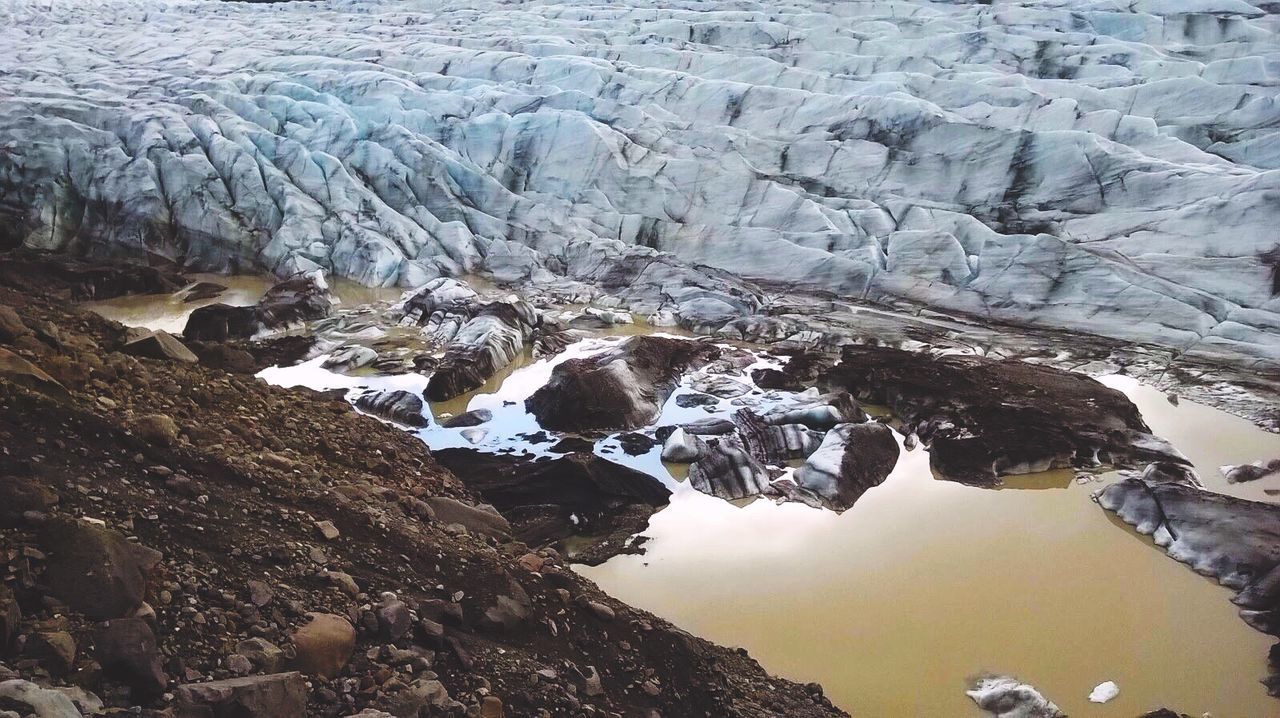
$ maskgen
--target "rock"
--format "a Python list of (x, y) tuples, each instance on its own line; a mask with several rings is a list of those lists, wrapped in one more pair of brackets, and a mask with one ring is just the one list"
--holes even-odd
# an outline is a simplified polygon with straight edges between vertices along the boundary
[(183, 338), (189, 342), (201, 341), (222, 342), (232, 339), (249, 339), (262, 329), (255, 307), (237, 306), (217, 303), (194, 309), (189, 316), (182, 332)]
[(19, 337), (27, 335), (32, 332), (27, 328), (18, 315), (12, 308), (7, 306), (0, 306), (0, 342), (7, 343), (11, 343)]
[(446, 689), (440, 681), (432, 679), (418, 679), (393, 697), (389, 706), (393, 714), (399, 718), (412, 718), (422, 715), (434, 715), (448, 709), (452, 701)]
[(461, 413), (446, 420), (441, 423), (444, 428), (460, 428), (477, 426), (491, 420), (493, 416), (492, 411), (485, 409), (477, 409)]
[(252, 676), (178, 686), (175, 692), (179, 718), (304, 718), (307, 714), (307, 687), (302, 674), (295, 672)]
[(830, 389), (846, 390), (861, 400), (889, 406), (929, 449), (931, 469), (940, 477), (983, 486), (995, 485), (999, 476), (1078, 466), (1092, 466), (1098, 461), (1124, 467), (1155, 461), (1190, 464), (1164, 441), (1152, 436), (1135, 406), (1121, 393), (1086, 376), (1026, 362), (965, 355), (933, 356), (880, 347), (852, 345), (844, 347), (840, 363), (823, 374), (820, 384)]
[(1066, 714), (1031, 686), (1007, 677), (982, 678), (972, 690), (966, 691), (967, 695), (981, 708), (997, 718), (1066, 718)]
[(733, 418), (737, 438), (745, 450), (761, 463), (778, 465), (791, 460), (805, 458), (811, 455), (823, 441), (823, 434), (798, 423), (769, 424), (749, 409), (740, 409), (734, 413)]
[(511, 527), (507, 520), (495, 511), (490, 511), (466, 504), (453, 498), (436, 496), (437, 497), (425, 497), (424, 501), (432, 508), (439, 522), (446, 524), (461, 524), (470, 531), (501, 538), (510, 537)]
[(332, 521), (326, 520), (314, 522), (317, 533), (326, 541), (332, 541), (337, 539), (340, 535), (338, 528), (334, 525)]
[(831, 508), (842, 511), (852, 506), (865, 491), (883, 482), (895, 466), (899, 455), (899, 448), (890, 429), (877, 421), (858, 424), (841, 424), (829, 431), (818, 448), (793, 475), (798, 486), (816, 495)]
[(526, 406), (544, 428), (561, 431), (617, 430), (635, 429), (652, 422), (684, 372), (703, 364), (719, 355), (719, 349), (713, 345), (684, 340), (653, 336), (634, 336), (608, 351), (588, 358), (571, 359), (555, 366), (549, 381), (526, 400)]
[(589, 601), (585, 603), (589, 611), (599, 619), (605, 621), (612, 621), (615, 617), (615, 613), (612, 608), (602, 603), (594, 601)]
[(52, 675), (59, 676), (66, 675), (74, 667), (77, 654), (77, 646), (73, 637), (65, 631), (36, 632), (28, 639), (25, 652), (32, 656), (40, 659)]
[(59, 502), (59, 495), (35, 477), (0, 476), (0, 525), (9, 526), (18, 526), (22, 521), (23, 515), (28, 512), (47, 512)]
[(0, 705), (15, 704), (21, 706), (36, 718), (83, 718), (81, 714), (69, 697), (56, 690), (42, 688), (26, 680), (13, 679), (0, 682)]
[(422, 412), (426, 406), (419, 395), (402, 389), (398, 389), (393, 392), (378, 392), (363, 394), (356, 398), (356, 406), (361, 410), (407, 426), (425, 426), (431, 423)]
[(301, 272), (276, 284), (266, 292), (256, 307), (257, 319), (262, 326), (273, 329), (290, 324), (324, 318), (329, 315), (336, 301), (330, 293), (322, 271)]
[(5, 584), (0, 584), (0, 650), (6, 650), (16, 634), (21, 624), (22, 614), (20, 605), (11, 588)]
[(1106, 703), (1118, 696), (1120, 691), (1116, 683), (1110, 681), (1106, 681), (1096, 686), (1091, 692), (1088, 697), (1090, 702), (1095, 703)]
[[(548, 459), (534, 460), (521, 456), (488, 454), (469, 449), (443, 449), (435, 452), (436, 459), (505, 515), (515, 521), (515, 536), (532, 545), (540, 545), (581, 532), (590, 532), (596, 524), (608, 526), (612, 518), (628, 506), (639, 505), (658, 507), (665, 505), (670, 492), (660, 481), (644, 473), (591, 454), (571, 454)], [(537, 520), (521, 520), (536, 514)]]
[(386, 600), (376, 607), (376, 614), (380, 637), (386, 641), (394, 642), (409, 632), (413, 624), (413, 620), (408, 607), (404, 602), (397, 600)]
[(588, 666), (583, 677), (584, 694), (590, 697), (600, 696), (604, 693), (601, 678), (595, 666)]
[(505, 714), (503, 702), (498, 697), (490, 695), (483, 698), (480, 705), (480, 718), (504, 718)]
[(248, 659), (254, 668), (264, 673), (276, 673), (282, 668), (287, 657), (283, 650), (261, 637), (254, 637), (236, 643), (236, 653)]
[(64, 386), (38, 367), (20, 356), (0, 346), (0, 378), (55, 396), (66, 396), (66, 390)]
[(770, 390), (802, 391), (814, 384), (822, 372), (829, 368), (833, 361), (826, 355), (808, 352), (793, 354), (781, 369), (766, 368), (756, 369), (751, 372), (752, 379), (759, 388)]
[(156, 330), (126, 343), (121, 349), (126, 353), (136, 356), (162, 360), (168, 360), (194, 364), (198, 362), (198, 357), (177, 339), (163, 330)]
[(534, 573), (540, 572), (546, 563), (546, 559), (534, 553), (530, 552), (522, 555), (516, 562), (523, 568)]
[(142, 603), (145, 597), (148, 577), (163, 556), (157, 551), (128, 541), (119, 533), (87, 521), (58, 517), (47, 522), (39, 531), (40, 545), (49, 556), (44, 578), (54, 596), (76, 610), (95, 620), (101, 620), (131, 615)]
[(147, 442), (164, 446), (171, 446), (177, 442), (179, 433), (178, 426), (171, 417), (163, 414), (151, 414), (140, 417), (134, 422), (133, 431), (141, 438)]
[(254, 580), (250, 580), (247, 584), (251, 603), (256, 607), (260, 608), (265, 606), (273, 600), (274, 596), (274, 592), (269, 585), (262, 581)]
[(345, 618), (332, 614), (308, 613), (308, 622), (294, 631), (292, 641), (296, 653), (292, 663), (292, 668), (306, 674), (329, 678), (337, 677), (346, 665), (355, 646), (355, 630)]
[(94, 633), (94, 656), (102, 667), (104, 675), (114, 678), (128, 685), (135, 700), (147, 700), (155, 697), (164, 691), (167, 679), (161, 664), (161, 657), (152, 628), (141, 618), (117, 618), (98, 624)]

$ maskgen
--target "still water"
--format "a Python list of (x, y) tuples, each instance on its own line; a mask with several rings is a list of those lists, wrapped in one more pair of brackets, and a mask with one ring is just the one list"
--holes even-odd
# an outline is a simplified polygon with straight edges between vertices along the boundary
[[(1268, 697), (1260, 684), (1271, 639), (1241, 622), (1225, 590), (1176, 562), (1093, 503), (1089, 497), (1117, 475), (1081, 484), (1070, 471), (1009, 478), (1002, 490), (985, 490), (932, 479), (925, 450), (905, 451), (892, 475), (844, 514), (763, 500), (733, 504), (693, 491), (683, 480), (685, 467), (661, 464), (656, 451), (628, 458), (606, 439), (597, 452), (654, 474), (674, 489), (671, 504), (651, 519), (645, 556), (620, 556), (598, 567), (577, 567), (606, 591), (712, 641), (746, 648), (770, 671), (801, 681), (821, 681), (832, 700), (861, 718), (981, 716), (963, 692), (972, 678), (984, 672), (1009, 674), (1033, 684), (1075, 718), (1130, 718), (1160, 706), (1222, 718), (1280, 717), (1280, 701)], [(1280, 457), (1280, 438), (1226, 413), (1185, 401), (1174, 407), (1163, 394), (1123, 376), (1102, 379), (1131, 396), (1156, 434), (1168, 439), (1194, 461), (1208, 489), (1271, 502), (1280, 481), (1276, 476), (1243, 485), (1226, 485), (1217, 466)], [(474, 393), (428, 408), (436, 419), (468, 409), (489, 408), (495, 415), (479, 438), (433, 424), (417, 433), (429, 445), (546, 452), (546, 445), (525, 441), (538, 427), (521, 404), (560, 361), (605, 350), (615, 338), (601, 336), (580, 342), (549, 361), (525, 356)], [(426, 375), (348, 376), (323, 370), (321, 357), (294, 367), (265, 370), (260, 376), (271, 383), (325, 388), (422, 390)], [(95, 304), (95, 310), (124, 323), (180, 331), (192, 307), (165, 297), (136, 297)], [(215, 301), (252, 304), (267, 286), (263, 280), (216, 277), (232, 289)], [(1121, 694), (1105, 706), (1087, 702), (1088, 691), (1106, 679), (1119, 683)], [(672, 397), (659, 422), (670, 423), (706, 416), (701, 409), (680, 409)], [(354, 293), (349, 302), (387, 299)]]
[[(1069, 471), (1014, 478), (1002, 490), (985, 490), (932, 479), (924, 450), (907, 451), (891, 476), (844, 514), (757, 501), (741, 509), (690, 490), (676, 493), (670, 506), (653, 517), (645, 556), (620, 556), (599, 567), (578, 567), (608, 592), (712, 641), (746, 648), (769, 670), (797, 680), (821, 682), (832, 700), (862, 718), (982, 715), (963, 693), (969, 678), (983, 672), (1008, 673), (1034, 685), (1073, 717), (1133, 717), (1162, 705), (1197, 716), (1209, 711), (1216, 718), (1280, 717), (1280, 704), (1261, 685), (1270, 638), (1245, 626), (1225, 590), (1174, 561), (1089, 499), (1104, 483), (1077, 484)], [(1226, 413), (1186, 402), (1172, 407), (1161, 393), (1121, 376), (1103, 380), (1131, 395), (1156, 434), (1167, 437), (1196, 463), (1209, 489), (1266, 499), (1263, 487), (1278, 488), (1274, 477), (1248, 485), (1227, 486), (1216, 467), (1280, 455), (1280, 438)], [(1087, 702), (1089, 690), (1106, 679), (1118, 682), (1122, 693), (1105, 706)]]

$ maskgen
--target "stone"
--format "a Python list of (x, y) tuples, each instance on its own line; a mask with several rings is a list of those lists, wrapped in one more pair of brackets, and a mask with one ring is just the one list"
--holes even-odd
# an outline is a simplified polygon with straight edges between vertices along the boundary
[(44, 513), (53, 508), (60, 500), (59, 494), (36, 477), (0, 476), (0, 525), (9, 526), (17, 526), (22, 522), (24, 514), (28, 512)]
[(719, 355), (719, 348), (707, 343), (656, 336), (636, 336), (625, 340), (613, 349), (591, 357), (565, 361), (555, 366), (548, 382), (533, 393), (526, 401), (526, 406), (544, 428), (560, 431), (619, 430), (639, 428), (653, 421), (685, 371), (701, 366)]
[(661, 455), (662, 461), (676, 463), (691, 463), (697, 460), (702, 452), (702, 441), (695, 436), (687, 433), (682, 427), (676, 427), (666, 439), (663, 444)]
[(423, 499), (434, 511), (438, 521), (445, 524), (461, 524), (470, 531), (501, 538), (510, 537), (511, 527), (507, 520), (495, 511), (485, 510), (448, 497), (434, 496)]
[(300, 272), (273, 285), (258, 302), (255, 308), (257, 320), (264, 327), (273, 329), (288, 325), (327, 317), (336, 301), (330, 292), (322, 270)]
[(262, 329), (254, 307), (244, 306), (234, 306), (218, 303), (196, 308), (189, 316), (182, 332), (184, 339), (190, 342), (199, 341), (223, 342), (233, 339), (248, 339)]
[(21, 625), (22, 617), (21, 607), (11, 588), (6, 584), (0, 583), (0, 650), (7, 649)]
[(480, 706), (480, 718), (504, 718), (505, 714), (504, 705), (501, 699), (495, 696), (490, 695), (482, 698)]
[(294, 631), (291, 638), (296, 654), (290, 666), (304, 674), (330, 678), (338, 676), (346, 665), (355, 646), (355, 630), (347, 619), (333, 614), (307, 613), (308, 622)]
[(586, 606), (591, 613), (600, 620), (611, 621), (615, 619), (615, 613), (612, 608), (602, 603), (595, 601), (587, 601)]
[(275, 673), (280, 671), (286, 660), (285, 651), (261, 637), (255, 637), (238, 642), (235, 648), (236, 654), (243, 656), (258, 670), (264, 673)]
[(125, 344), (121, 349), (126, 353), (136, 356), (154, 359), (175, 361), (194, 364), (198, 362), (198, 357), (176, 338), (162, 330), (156, 330), (148, 333)]
[(403, 601), (395, 600), (388, 600), (383, 602), (376, 607), (376, 614), (380, 637), (386, 641), (394, 642), (409, 632), (413, 624), (413, 620), (409, 608)]
[(326, 520), (321, 520), (314, 523), (316, 530), (320, 537), (326, 541), (333, 541), (340, 537), (340, 530), (334, 525), (332, 521)]
[(260, 608), (265, 606), (273, 600), (274, 596), (274, 592), (268, 584), (262, 581), (256, 580), (250, 580), (247, 584), (251, 603), (256, 607)]
[(425, 404), (420, 396), (404, 390), (395, 390), (362, 394), (355, 400), (355, 405), (363, 411), (385, 419), (409, 426), (420, 427), (428, 425), (429, 421), (424, 413)]
[(73, 637), (65, 631), (36, 632), (29, 638), (24, 652), (40, 659), (52, 675), (60, 676), (69, 673), (74, 666), (77, 653), (77, 646)]
[(116, 618), (97, 625), (94, 632), (94, 657), (102, 667), (104, 675), (114, 678), (128, 685), (135, 700), (147, 700), (155, 697), (164, 691), (167, 682), (155, 636), (147, 622), (141, 618)]
[(177, 425), (171, 417), (161, 414), (151, 414), (137, 418), (133, 425), (133, 431), (141, 438), (150, 443), (168, 447), (176, 443), (178, 439), (179, 429)]
[(44, 579), (53, 594), (69, 606), (92, 619), (101, 620), (131, 615), (142, 605), (146, 592), (148, 577), (163, 557), (159, 552), (129, 541), (119, 533), (87, 521), (55, 516), (47, 522), (39, 531), (40, 546), (49, 555)]
[(22, 706), (36, 718), (82, 718), (82, 715), (70, 698), (56, 690), (46, 689), (28, 681), (19, 679), (0, 681), (0, 704), (16, 704)]
[(298, 671), (237, 678), (178, 686), (174, 693), (179, 718), (304, 718), (307, 714), (307, 687), (302, 675)]
[(63, 396), (67, 393), (65, 387), (44, 371), (24, 358), (0, 346), (0, 376), (6, 380), (55, 396)]
[(388, 707), (397, 718), (411, 718), (422, 715), (433, 715), (449, 708), (452, 702), (448, 692), (440, 681), (432, 679), (418, 679), (392, 697)]
[(11, 343), (20, 336), (25, 336), (32, 332), (27, 328), (18, 315), (10, 306), (0, 306), (0, 342), (7, 343)]

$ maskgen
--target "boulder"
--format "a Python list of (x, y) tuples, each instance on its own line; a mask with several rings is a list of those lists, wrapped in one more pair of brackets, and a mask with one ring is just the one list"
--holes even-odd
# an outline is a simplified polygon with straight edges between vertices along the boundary
[(303, 676), (296, 672), (251, 676), (179, 686), (175, 692), (178, 714), (178, 718), (304, 718), (306, 714), (308, 690)]
[(198, 357), (187, 348), (182, 342), (163, 330), (148, 332), (127, 342), (122, 348), (125, 353), (141, 357), (163, 360), (168, 360), (194, 364), (198, 362)]
[(67, 393), (65, 387), (46, 372), (22, 357), (0, 346), (0, 378), (18, 384), (55, 396), (63, 396)]
[(322, 363), (323, 368), (340, 373), (344, 373), (370, 365), (378, 359), (378, 352), (372, 348), (357, 344), (342, 347), (332, 352)]
[(840, 511), (847, 509), (867, 490), (882, 483), (896, 465), (900, 450), (891, 429), (877, 421), (857, 424), (842, 424), (829, 431), (820, 445), (794, 473), (795, 482), (801, 488), (817, 496), (827, 507)]
[(409, 426), (420, 427), (428, 425), (429, 421), (423, 412), (425, 405), (421, 397), (411, 392), (402, 390), (366, 393), (356, 398), (355, 405), (362, 410), (388, 420)]
[(163, 414), (153, 414), (140, 417), (135, 420), (132, 428), (134, 433), (147, 442), (163, 446), (171, 446), (177, 442), (179, 434), (179, 428), (172, 418)]
[(471, 307), (468, 313), (472, 315), (449, 339), (448, 348), (429, 379), (425, 394), (431, 401), (444, 401), (480, 387), (499, 370), (507, 366), (521, 354), (532, 337), (540, 317), (532, 305), (520, 299), (510, 298)]
[(131, 542), (117, 532), (84, 520), (58, 517), (47, 522), (39, 532), (40, 544), (48, 556), (44, 579), (55, 597), (96, 621), (132, 615), (144, 600), (149, 575), (162, 558), (160, 552)]
[(265, 673), (276, 673), (282, 668), (287, 656), (283, 650), (261, 637), (254, 637), (239, 642), (236, 646), (236, 653), (247, 658), (256, 669)]
[(555, 366), (549, 381), (526, 400), (526, 406), (544, 428), (561, 431), (618, 430), (636, 429), (652, 422), (684, 373), (717, 357), (721, 351), (713, 345), (687, 340), (653, 336), (634, 336), (605, 352), (591, 357), (571, 359)]
[(774, 409), (766, 413), (762, 419), (767, 423), (777, 425), (800, 424), (811, 429), (824, 431), (840, 424), (864, 421), (865, 416), (857, 401), (846, 392), (832, 392)]
[(7, 343), (11, 343), (19, 337), (29, 334), (30, 332), (16, 312), (10, 306), (0, 305), (0, 342)]
[(697, 460), (702, 452), (702, 441), (696, 436), (688, 433), (681, 427), (676, 427), (664, 441), (661, 455), (662, 461), (676, 463), (691, 463)]
[(223, 342), (233, 339), (248, 339), (260, 331), (261, 327), (255, 307), (249, 306), (235, 306), (217, 303), (195, 309), (189, 316), (182, 332), (183, 338), (188, 341), (200, 341)]
[(94, 656), (101, 666), (105, 675), (128, 685), (135, 700), (150, 700), (163, 692), (167, 682), (155, 636), (145, 619), (132, 617), (114, 619), (98, 624), (94, 632)]
[(59, 676), (66, 675), (74, 666), (77, 653), (77, 644), (73, 637), (65, 631), (41, 631), (30, 636), (25, 647), (25, 653), (39, 659), (52, 675)]
[(733, 417), (738, 439), (743, 447), (757, 460), (766, 464), (780, 464), (790, 460), (805, 458), (814, 452), (823, 441), (823, 434), (800, 423), (769, 424), (749, 409), (739, 409)]
[(355, 646), (355, 630), (346, 618), (332, 614), (308, 613), (308, 622), (294, 631), (292, 638), (295, 653), (291, 668), (310, 675), (333, 678), (340, 674), (346, 665)]
[(0, 706), (23, 706), (24, 715), (28, 714), (36, 718), (83, 718), (81, 713), (70, 698), (57, 690), (47, 689), (25, 680), (13, 679), (0, 682)]
[(439, 522), (446, 524), (460, 524), (470, 531), (500, 538), (510, 537), (511, 527), (507, 520), (495, 511), (479, 508), (448, 497), (425, 497), (424, 501), (430, 506)]

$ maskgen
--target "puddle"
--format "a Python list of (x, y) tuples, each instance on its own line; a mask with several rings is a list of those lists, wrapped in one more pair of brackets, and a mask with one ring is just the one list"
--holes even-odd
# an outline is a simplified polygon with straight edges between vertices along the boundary
[[(1280, 709), (1259, 682), (1272, 639), (1243, 624), (1224, 590), (1174, 561), (1094, 504), (1089, 496), (1117, 475), (1080, 485), (1070, 471), (1006, 478), (1004, 489), (990, 491), (932, 479), (925, 450), (905, 451), (890, 478), (843, 514), (761, 499), (730, 503), (694, 491), (685, 481), (687, 466), (661, 463), (659, 448), (631, 457), (610, 437), (597, 443), (596, 453), (657, 476), (673, 490), (670, 505), (651, 518), (646, 556), (619, 556), (598, 567), (577, 567), (606, 591), (712, 641), (746, 648), (770, 671), (801, 681), (820, 681), (833, 701), (860, 717), (982, 716), (963, 692), (972, 677), (983, 672), (1012, 674), (1034, 685), (1074, 717), (1129, 718), (1163, 705), (1197, 716), (1210, 711), (1215, 718), (1262, 718)], [(622, 336), (652, 329), (630, 325), (580, 341), (549, 360), (525, 355), (478, 390), (453, 401), (431, 404), (432, 425), (414, 432), (434, 449), (458, 446), (545, 454), (553, 443), (528, 440), (541, 429), (523, 407), (523, 400), (546, 381), (556, 363), (605, 351)], [(1277, 500), (1263, 490), (1280, 488), (1277, 477), (1239, 485), (1227, 485), (1217, 466), (1280, 457), (1280, 438), (1223, 412), (1185, 401), (1174, 407), (1161, 392), (1115, 375), (1102, 381), (1129, 394), (1153, 429), (1192, 459), (1209, 489), (1257, 500)], [(275, 384), (348, 389), (351, 399), (366, 389), (423, 391), (428, 375), (342, 375), (324, 370), (320, 356), (299, 366), (267, 369), (258, 376)], [(152, 297), (97, 304), (122, 321), (177, 321)], [(439, 426), (439, 418), (479, 407), (494, 412), (482, 437)], [(672, 397), (663, 408), (660, 424), (731, 414), (738, 407), (724, 399), (709, 412), (699, 407), (680, 408)], [(1106, 679), (1118, 682), (1122, 693), (1105, 706), (1087, 702), (1089, 690)], [(787, 400), (788, 393), (754, 391), (758, 411)], [(219, 300), (256, 301), (252, 288), (236, 286)]]

